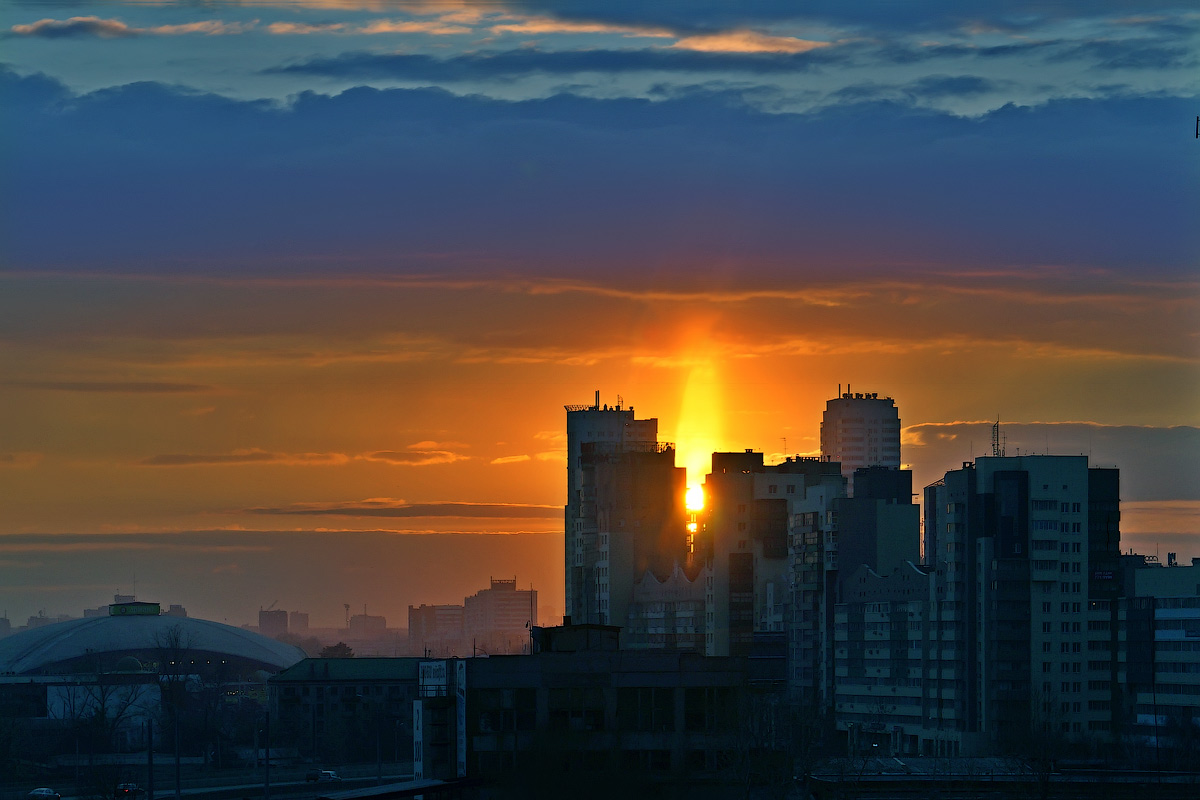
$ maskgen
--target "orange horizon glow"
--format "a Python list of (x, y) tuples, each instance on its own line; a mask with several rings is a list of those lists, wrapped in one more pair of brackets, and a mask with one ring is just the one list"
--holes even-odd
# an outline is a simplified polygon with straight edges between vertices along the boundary
[(685, 505), (688, 511), (698, 511), (703, 509), (705, 504), (705, 498), (702, 486), (698, 485), (693, 485), (686, 488)]

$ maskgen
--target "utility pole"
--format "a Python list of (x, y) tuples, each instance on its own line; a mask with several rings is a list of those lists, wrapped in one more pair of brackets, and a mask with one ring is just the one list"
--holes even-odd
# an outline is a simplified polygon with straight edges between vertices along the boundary
[(270, 712), (268, 708), (266, 712), (264, 733), (266, 758), (265, 759), (264, 782), (264, 800), (270, 800), (270, 791), (271, 787), (270, 782), (271, 746), (270, 725)]
[(154, 800), (155, 790), (154, 753), (153, 718), (148, 718), (146, 724), (147, 756), (147, 789), (146, 800)]

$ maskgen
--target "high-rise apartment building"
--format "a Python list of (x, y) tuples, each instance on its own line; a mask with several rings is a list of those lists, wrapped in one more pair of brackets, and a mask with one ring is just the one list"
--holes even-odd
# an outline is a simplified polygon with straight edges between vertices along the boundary
[(822, 458), (841, 463), (842, 475), (848, 480), (848, 494), (853, 497), (853, 475), (856, 470), (871, 466), (900, 468), (900, 421), (894, 399), (880, 396), (876, 393), (852, 393), (848, 391), (836, 398), (828, 400), (821, 424), (820, 441)]
[(790, 525), (797, 510), (812, 490), (822, 486), (827, 493), (842, 496), (844, 483), (838, 465), (818, 458), (789, 458), (782, 464), (766, 465), (762, 453), (747, 451), (739, 453), (713, 453), (711, 471), (704, 482), (705, 508), (700, 516), (702, 523), (695, 536), (693, 560), (709, 569), (706, 608), (706, 651), (708, 655), (749, 655), (756, 634), (786, 634), (791, 598), (789, 543)]
[(1125, 650), (1124, 669), (1115, 675), (1114, 717), (1120, 713), (1132, 741), (1144, 743), (1148, 752), (1152, 747), (1154, 762), (1163, 769), (1184, 770), (1195, 767), (1197, 736), (1200, 732), (1200, 558), (1193, 558), (1188, 566), (1179, 565), (1171, 552), (1164, 566), (1155, 556), (1121, 555), (1125, 599), (1122, 604), (1118, 629)]
[[(632, 594), (632, 585), (646, 568), (640, 556), (631, 558), (623, 548), (614, 548), (613, 533), (621, 542), (644, 544), (646, 537), (659, 537), (663, 525), (678, 515), (679, 536), (683, 536), (683, 487), (677, 500), (662, 493), (675, 491), (674, 481), (683, 481), (682, 472), (674, 473), (674, 446), (657, 442), (657, 419), (636, 420), (633, 407), (601, 405), (598, 390), (593, 405), (565, 405), (567, 413), (567, 503), (565, 507), (565, 589), (566, 615), (577, 623), (623, 624), (622, 613)], [(614, 583), (617, 600), (624, 608), (614, 611), (612, 607)], [(640, 565), (640, 572), (624, 574)]]
[(884, 575), (919, 560), (919, 509), (912, 501), (910, 471), (875, 466), (858, 470), (853, 476), (859, 488), (855, 497), (845, 497), (840, 481), (840, 465), (829, 461), (840, 482), (809, 489), (803, 502), (792, 508), (789, 549), (793, 598), (789, 681), (795, 697), (824, 712), (830, 710), (833, 701), (835, 677), (834, 651), (835, 607), (848, 596), (847, 578), (861, 568)]
[(1089, 468), (1086, 456), (979, 457), (925, 489), (924, 561), (936, 571), (940, 658), (953, 668), (942, 669), (925, 701), (931, 716), (954, 723), (942, 731), (976, 752), (1022, 746), (1033, 732), (1075, 738), (1108, 738), (1113, 718), (1111, 707), (1116, 643), (1112, 633), (1119, 582), (1115, 566), (1119, 555), (1118, 470)]

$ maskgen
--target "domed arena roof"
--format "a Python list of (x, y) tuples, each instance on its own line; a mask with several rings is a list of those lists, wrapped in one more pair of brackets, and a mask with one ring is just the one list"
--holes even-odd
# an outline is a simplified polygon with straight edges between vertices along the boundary
[(0, 638), (0, 674), (17, 675), (58, 674), (79, 671), (114, 670), (123, 658), (133, 656), (145, 663), (167, 658), (178, 658), (198, 666), (213, 661), (230, 661), (241, 667), (275, 672), (293, 665), (306, 656), (300, 649), (244, 629), (201, 619), (160, 615), (112, 615), (73, 620), (47, 625)]

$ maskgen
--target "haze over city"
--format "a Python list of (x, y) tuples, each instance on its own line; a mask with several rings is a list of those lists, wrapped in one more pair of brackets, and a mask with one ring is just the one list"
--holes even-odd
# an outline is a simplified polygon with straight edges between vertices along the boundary
[(459, 602), (497, 577), (537, 587), (542, 615), (562, 612), (567, 403), (619, 403), (657, 420), (693, 487), (702, 483), (712, 452), (756, 449), (770, 462), (816, 453), (824, 403), (847, 389), (895, 398), (914, 492), (990, 449), (991, 427), (999, 418), (1008, 452), (1088, 455), (1093, 464), (1121, 468), (1121, 548), (1200, 557), (1200, 352), (1196, 330), (1200, 144), (1195, 140), (1199, 16), (1189, 3), (928, 3), (794, 4), (306, 1), (2, 3), (3, 243), (0, 247), (0, 609), (17, 625), (36, 612), (77, 614), (122, 592), (239, 625), (267, 605), (310, 612), (313, 626), (340, 625), (345, 602), (403, 626), (407, 604)]

